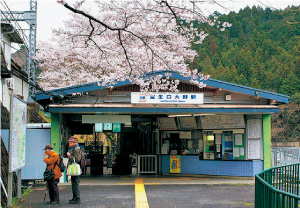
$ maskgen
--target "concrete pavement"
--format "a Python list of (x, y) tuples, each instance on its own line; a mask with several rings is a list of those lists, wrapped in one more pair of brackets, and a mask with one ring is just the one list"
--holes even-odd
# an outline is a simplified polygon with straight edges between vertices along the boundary
[[(167, 175), (160, 176), (150, 175), (132, 176), (134, 175), (124, 176), (110, 176), (85, 177), (81, 177), (80, 186), (82, 203), (79, 205), (70, 205), (68, 202), (72, 195), (70, 183), (62, 184), (59, 185), (60, 195), (60, 205), (57, 207), (93, 207), (114, 208), (133, 207), (137, 208), (148, 207), (154, 208), (167, 207), (196, 207), (207, 207), (211, 208), (216, 207), (254, 207), (254, 178), (250, 177), (199, 176), (183, 175)], [(19, 207), (50, 207), (49, 205), (45, 205), (43, 201), (46, 185), (39, 184), (32, 187), (33, 192), (29, 194), (26, 198), (22, 199)], [(47, 193), (46, 200), (49, 201)]]
[[(209, 185), (216, 184), (255, 184), (255, 180), (254, 177), (242, 177), (220, 176), (194, 175), (184, 175), (180, 174), (176, 175), (172, 174), (173, 175), (142, 175), (138, 176), (134, 175), (122, 176), (111, 175), (99, 176), (82, 176), (80, 183), (82, 185), (134, 185), (137, 178), (143, 178), (144, 184), (169, 185), (188, 185), (211, 184)], [(70, 185), (70, 182), (63, 184), (59, 185)]]

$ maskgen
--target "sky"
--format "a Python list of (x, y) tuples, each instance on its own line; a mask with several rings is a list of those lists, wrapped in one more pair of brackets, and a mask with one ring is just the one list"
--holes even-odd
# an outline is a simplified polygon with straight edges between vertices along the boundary
[[(63, 22), (69, 18), (69, 11), (62, 4), (58, 4), (56, 0), (37, 0), (37, 41), (48, 41), (51, 37), (52, 29), (57, 29), (64, 26)], [(223, 8), (219, 7), (216, 5), (211, 4), (208, 2), (213, 0), (207, 0), (208, 3), (203, 3), (204, 12), (212, 13), (217, 10), (221, 13), (229, 13), (230, 11), (234, 11), (238, 12), (241, 8), (245, 8), (247, 5), (251, 7), (254, 5), (258, 5), (264, 8), (266, 6), (273, 8), (279, 9), (283, 9), (290, 5), (300, 6), (300, 0), (215, 0), (225, 7)], [(30, 5), (30, 0), (0, 0), (0, 6), (1, 10), (4, 2), (7, 4), (11, 11), (29, 11)], [(71, 2), (74, 0), (68, 1), (66, 2)], [(24, 28), (26, 25), (24, 22)], [(94, 1), (92, 0), (86, 0), (89, 1)]]

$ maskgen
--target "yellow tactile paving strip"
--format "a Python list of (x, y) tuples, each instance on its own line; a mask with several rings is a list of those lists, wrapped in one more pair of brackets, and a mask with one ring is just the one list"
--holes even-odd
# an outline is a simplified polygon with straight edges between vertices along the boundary
[(143, 179), (136, 179), (135, 182), (135, 208), (149, 208), (149, 206), (145, 190), (143, 182)]

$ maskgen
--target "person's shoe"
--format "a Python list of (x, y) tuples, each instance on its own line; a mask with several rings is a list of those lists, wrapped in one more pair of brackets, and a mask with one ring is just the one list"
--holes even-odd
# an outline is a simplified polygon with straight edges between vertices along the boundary
[(52, 204), (50, 205), (56, 205), (60, 204), (59, 201), (54, 201), (50, 203)]
[(59, 201), (50, 201), (45, 203), (48, 205), (55, 205), (60, 204)]
[(72, 199), (68, 201), (71, 202), (75, 200), (75, 198), (72, 198)]
[(79, 201), (71, 201), (70, 204), (81, 204), (81, 202)]
[(70, 204), (80, 204), (81, 202), (80, 203), (80, 198), (74, 198), (74, 199), (69, 201)]

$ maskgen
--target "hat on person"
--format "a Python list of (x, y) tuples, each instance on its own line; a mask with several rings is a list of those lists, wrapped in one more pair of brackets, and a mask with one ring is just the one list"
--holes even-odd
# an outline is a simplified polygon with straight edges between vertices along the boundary
[(72, 136), (71, 136), (68, 141), (71, 142), (78, 143), (78, 139), (76, 137)]
[(43, 150), (49, 149), (50, 150), (54, 149), (52, 145), (46, 145), (44, 149)]

